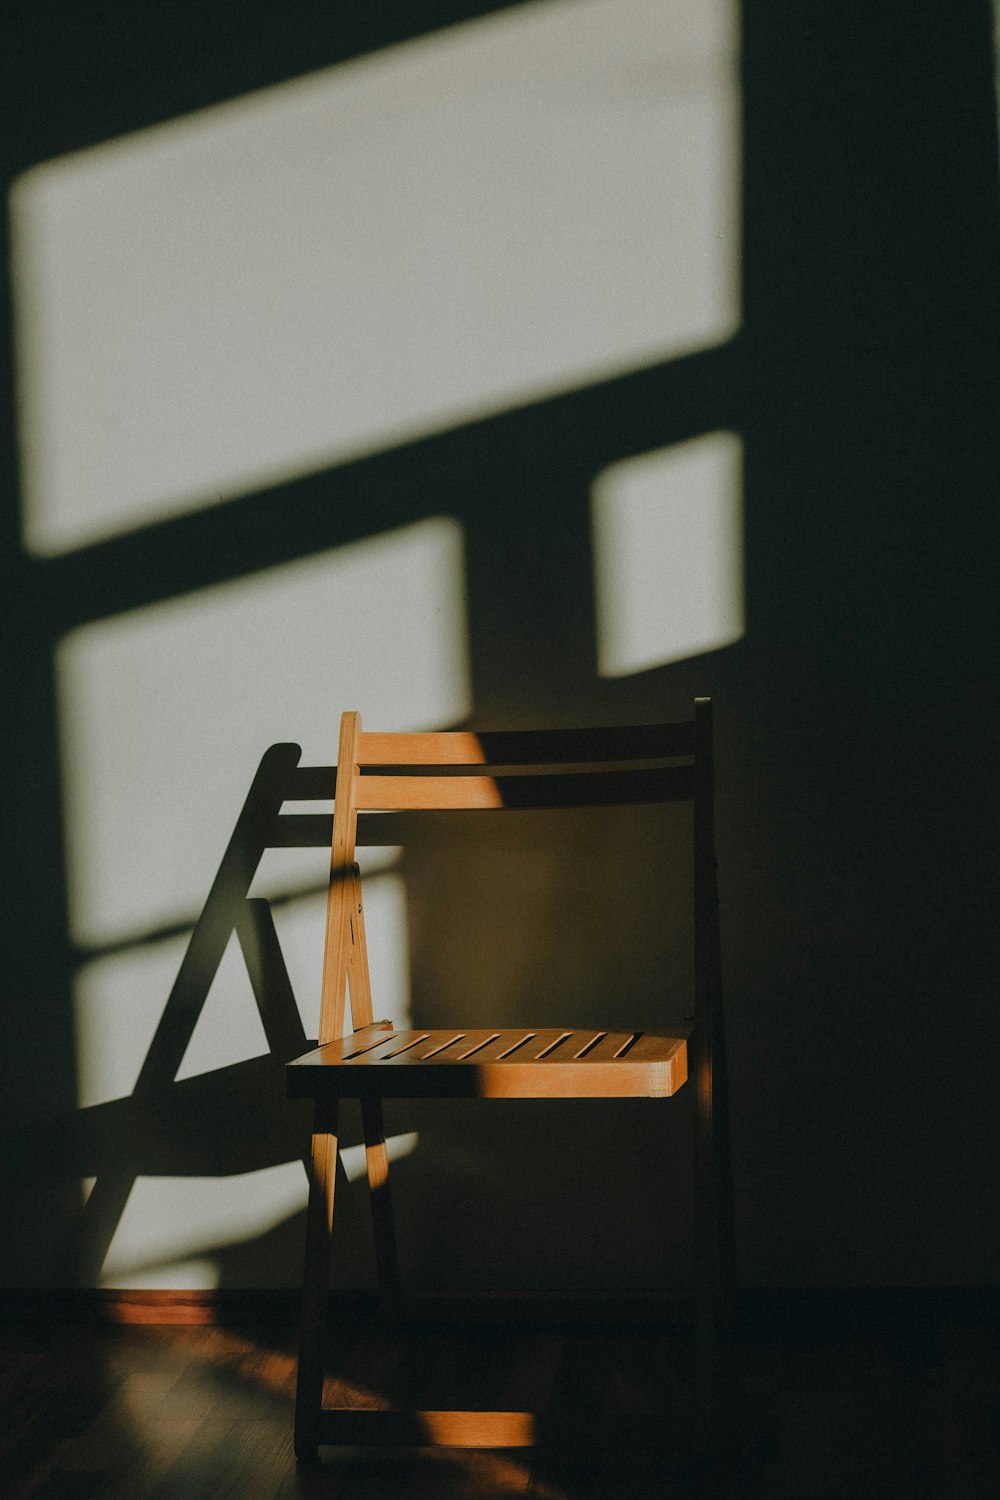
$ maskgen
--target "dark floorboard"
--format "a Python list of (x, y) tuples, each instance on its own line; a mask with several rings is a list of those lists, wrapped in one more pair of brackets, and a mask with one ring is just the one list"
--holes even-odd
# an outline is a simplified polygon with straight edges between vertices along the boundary
[(740, 1500), (995, 1499), (1000, 1493), (1000, 1324), (993, 1311), (904, 1307), (846, 1317), (800, 1304), (740, 1322), (721, 1342), (719, 1356), (720, 1420), (711, 1450), (700, 1458), (671, 1443), (688, 1432), (693, 1411), (691, 1339), (681, 1329), (398, 1326), (353, 1321), (334, 1331), (326, 1398), (334, 1404), (490, 1407), (645, 1414), (666, 1441), (660, 1452), (631, 1451), (589, 1458), (573, 1453), (324, 1450), (319, 1466), (297, 1469), (291, 1447), (295, 1337), (288, 1327), (263, 1323), (239, 1328), (8, 1323), (0, 1350), (0, 1495), (6, 1500), (364, 1500), (480, 1500), (522, 1495), (541, 1500)]

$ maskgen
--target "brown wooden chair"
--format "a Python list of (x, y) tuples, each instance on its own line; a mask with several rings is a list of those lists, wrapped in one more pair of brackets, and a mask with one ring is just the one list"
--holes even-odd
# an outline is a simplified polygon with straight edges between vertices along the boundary
[[(347, 1410), (322, 1407), (323, 1358), (340, 1098), (358, 1098), (361, 1104), (380, 1286), (392, 1292), (399, 1284), (381, 1104), (383, 1098), (432, 1097), (546, 1098), (617, 1097), (670, 1098), (688, 1080), (690, 1040), (696, 1116), (695, 1205), (698, 1322), (703, 1349), (714, 1328), (717, 1300), (729, 1277), (728, 1199), (720, 1111), (713, 1107), (722, 1067), (719, 951), (713, 841), (711, 700), (701, 698), (690, 721), (626, 728), (484, 733), (363, 733), (358, 713), (346, 713), (341, 720), (318, 1046), (286, 1069), (289, 1096), (315, 1099), (303, 1308), (294, 1444), (300, 1459), (314, 1458), (320, 1443), (533, 1447), (544, 1435), (544, 1420), (534, 1412)], [(680, 798), (693, 802), (695, 987), (692, 1030), (655, 1033), (619, 1030), (491, 1028), (476, 1016), (467, 1030), (398, 1029), (373, 1017), (360, 878), (354, 859), (358, 812), (429, 809), (492, 810), (660, 802)], [(345, 989), (349, 988), (353, 1029), (345, 1033)]]

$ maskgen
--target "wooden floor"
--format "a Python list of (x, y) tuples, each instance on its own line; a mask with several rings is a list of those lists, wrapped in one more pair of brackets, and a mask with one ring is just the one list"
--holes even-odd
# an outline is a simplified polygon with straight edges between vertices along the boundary
[[(598, 1460), (544, 1454), (429, 1451), (378, 1454), (324, 1449), (320, 1466), (297, 1470), (290, 1447), (295, 1336), (287, 1327), (98, 1326), (7, 1323), (0, 1367), (0, 1494), (7, 1500), (227, 1500), (285, 1500), (301, 1496), (349, 1500), (529, 1496), (558, 1500), (673, 1500), (691, 1496), (794, 1500), (859, 1500), (865, 1496), (965, 1500), (1000, 1496), (1000, 1321), (992, 1311), (902, 1307), (824, 1313), (799, 1302), (741, 1322), (721, 1351), (725, 1419), (719, 1443), (707, 1463), (634, 1451)], [(326, 1400), (355, 1405), (540, 1405), (555, 1413), (583, 1403), (597, 1414), (622, 1408), (648, 1412), (667, 1434), (683, 1422), (689, 1405), (690, 1339), (681, 1331), (610, 1327), (588, 1330), (379, 1326), (355, 1321), (337, 1329)]]

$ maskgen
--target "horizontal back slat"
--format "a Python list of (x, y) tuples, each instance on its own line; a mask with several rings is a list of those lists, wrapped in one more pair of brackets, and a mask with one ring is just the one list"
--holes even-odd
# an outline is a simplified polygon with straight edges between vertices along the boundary
[(363, 733), (359, 736), (358, 751), (359, 766), (426, 765), (442, 765), (457, 766), (486, 764), (488, 759), (478, 735), (466, 732), (391, 733)]
[(669, 758), (694, 754), (693, 721), (667, 724), (559, 730), (419, 733), (361, 733), (358, 744), (358, 763), (362, 766), (384, 766), (547, 765)]
[(516, 810), (664, 802), (687, 799), (693, 795), (693, 768), (684, 766), (664, 769), (604, 772), (585, 772), (573, 775), (547, 775), (480, 777), (362, 775), (358, 781), (357, 808), (364, 811), (446, 810)]
[[(667, 759), (694, 754), (693, 722), (675, 723), (589, 729), (469, 732), (363, 733), (359, 736), (359, 810), (364, 813), (421, 810), (497, 810), (661, 802), (692, 797), (691, 767), (578, 770), (589, 763)], [(269, 843), (281, 847), (318, 847), (330, 843), (332, 818), (328, 812), (283, 811)], [(337, 786), (336, 766), (297, 766), (289, 773), (283, 790), (286, 804), (333, 800)], [(367, 830), (365, 816), (358, 828), (359, 844), (392, 842), (389, 824), (380, 817)], [(364, 767), (400, 767), (399, 775), (365, 773)], [(553, 766), (552, 774), (524, 774), (529, 767)], [(497, 776), (473, 774), (478, 766), (495, 768)], [(466, 773), (455, 776), (440, 773), (450, 766)], [(425, 765), (429, 775), (418, 774)]]
[(457, 809), (498, 809), (504, 805), (496, 781), (490, 777), (469, 776), (461, 777), (437, 776), (378, 776), (360, 776), (357, 787), (356, 804), (359, 810), (383, 810), (388, 811), (430, 809), (440, 810)]

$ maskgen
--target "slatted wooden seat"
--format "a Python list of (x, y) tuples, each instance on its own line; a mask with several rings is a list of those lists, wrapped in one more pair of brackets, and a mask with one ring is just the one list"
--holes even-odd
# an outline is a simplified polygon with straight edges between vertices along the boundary
[(289, 1095), (309, 1098), (464, 1097), (509, 1098), (664, 1097), (673, 1094), (687, 1079), (686, 1034), (543, 1029), (399, 1031), (368, 1027), (320, 1048), (299, 1059), (289, 1071)]
[[(725, 1179), (721, 1134), (715, 1127), (713, 1069), (720, 1071), (722, 1044), (712, 813), (711, 702), (699, 698), (692, 720), (679, 723), (567, 731), (391, 734), (362, 732), (359, 714), (347, 712), (341, 720), (318, 1046), (286, 1068), (289, 1096), (315, 1100), (302, 1331), (296, 1404), (295, 1451), (301, 1459), (313, 1458), (320, 1442), (508, 1447), (533, 1445), (545, 1427), (536, 1412), (336, 1411), (322, 1408), (323, 1344), (333, 1215), (339, 1100), (360, 1098), (380, 1285), (390, 1292), (399, 1286), (381, 1102), (385, 1098), (670, 1098), (688, 1079), (690, 1041), (696, 1112), (695, 1215), (701, 1332), (713, 1323), (717, 1293), (725, 1278), (727, 1212), (718, 1187)], [(461, 809), (481, 814), (519, 809), (664, 802), (691, 800), (694, 816), (695, 970), (693, 1032), (489, 1027), (487, 1017), (472, 1017), (466, 1029), (401, 1029), (373, 1019), (360, 873), (354, 859), (358, 814)], [(353, 1030), (345, 1031), (345, 1001), (349, 989)]]

